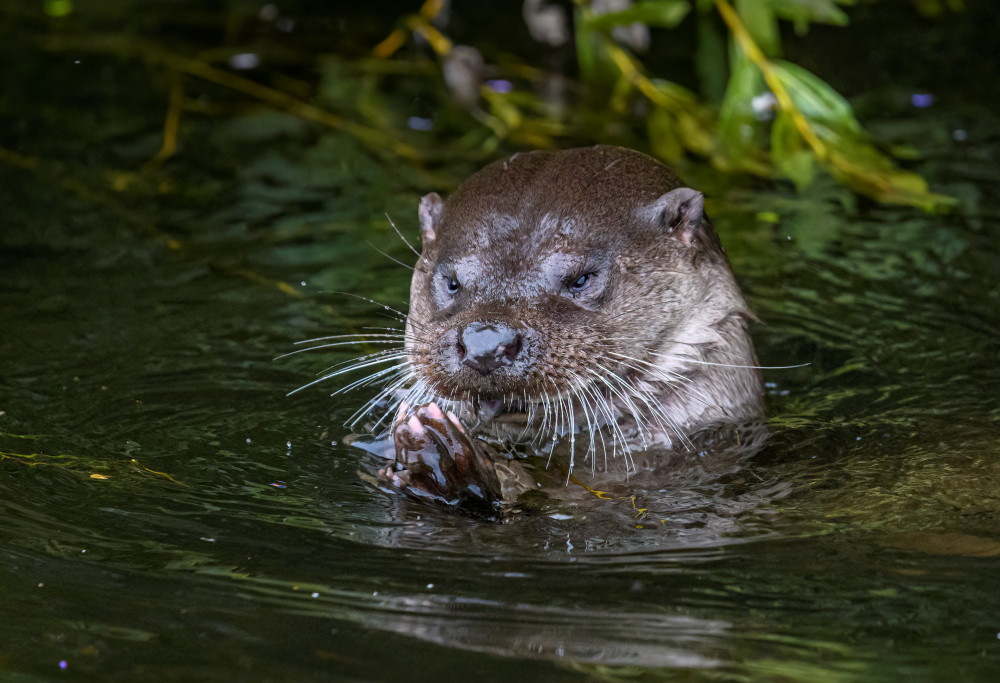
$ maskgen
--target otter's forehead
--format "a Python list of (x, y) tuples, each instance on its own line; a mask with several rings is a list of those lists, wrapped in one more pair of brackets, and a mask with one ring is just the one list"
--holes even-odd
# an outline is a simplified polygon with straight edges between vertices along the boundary
[(636, 213), (665, 193), (683, 185), (670, 171), (645, 155), (618, 148), (599, 146), (581, 149), (518, 154), (490, 165), (469, 177), (445, 202), (440, 229), (441, 236), (466, 248), (488, 244), (496, 248), (512, 242), (533, 247), (562, 236), (585, 240), (593, 233), (627, 234), (634, 227)]
[(482, 214), (492, 210), (523, 218), (548, 213), (564, 215), (580, 214), (612, 222), (640, 206), (647, 204), (666, 192), (682, 186), (682, 182), (667, 169), (649, 157), (634, 151), (612, 147), (599, 146), (553, 152), (542, 151), (519, 154), (489, 165), (471, 176), (459, 186), (446, 203), (446, 214)]
[(585, 215), (577, 211), (561, 212), (557, 210), (509, 212), (491, 208), (477, 215), (466, 213), (460, 221), (446, 214), (441, 226), (439, 240), (433, 255), (434, 261), (455, 263), (472, 259), (480, 265), (490, 267), (494, 272), (514, 274), (533, 269), (552, 256), (564, 261), (585, 259), (585, 254), (617, 251), (628, 239), (628, 233), (621, 226)]
[(647, 208), (665, 193), (682, 185), (680, 181), (661, 165), (646, 156), (629, 150), (601, 146), (583, 149), (518, 154), (488, 166), (466, 179), (444, 203), (431, 240), (425, 246), (425, 257), (431, 267), (449, 267), (510, 283), (539, 277), (539, 273), (560, 269), (548, 267), (559, 262), (564, 275), (572, 270), (567, 264), (614, 260), (619, 254), (646, 250), (647, 241), (660, 239), (650, 229)]
[(453, 248), (461, 252), (478, 251), (494, 252), (515, 249), (536, 249), (573, 240), (589, 241), (593, 237), (603, 241), (601, 228), (615, 227), (611, 222), (583, 214), (574, 208), (562, 211), (555, 207), (529, 207), (533, 210), (510, 211), (510, 207), (485, 207), (480, 211), (446, 212), (440, 227), (441, 243), (445, 249)]

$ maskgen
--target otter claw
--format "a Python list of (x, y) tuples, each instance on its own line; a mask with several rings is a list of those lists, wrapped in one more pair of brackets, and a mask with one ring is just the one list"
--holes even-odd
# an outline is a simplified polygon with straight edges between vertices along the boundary
[(406, 469), (397, 471), (393, 465), (391, 465), (380, 469), (378, 472), (380, 478), (399, 488), (405, 488), (410, 485), (411, 477), (410, 472)]
[(459, 419), (452, 411), (448, 411), (447, 416), (452, 423), (462, 434), (466, 434), (466, 430)]
[[(406, 421), (406, 425), (410, 431), (410, 436), (415, 439), (423, 439), (425, 436), (425, 430), (423, 425), (417, 415), (413, 415)], [(397, 454), (398, 452), (398, 445), (397, 447)]]
[(444, 414), (441, 409), (436, 403), (431, 403), (426, 405), (426, 411), (428, 416), (435, 420), (444, 420), (445, 418)]
[(484, 504), (491, 506), (501, 499), (500, 483), (490, 457), (471, 440), (458, 418), (451, 411), (446, 415), (438, 405), (432, 403), (416, 407), (408, 418), (402, 410), (393, 427), (392, 433), (396, 456), (396, 463), (381, 469), (378, 476), (392, 485), (414, 495), (451, 504)]

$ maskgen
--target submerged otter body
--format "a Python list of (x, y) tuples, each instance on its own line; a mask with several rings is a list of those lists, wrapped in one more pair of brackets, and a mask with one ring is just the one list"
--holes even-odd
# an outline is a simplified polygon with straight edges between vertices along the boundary
[(397, 463), (383, 472), (384, 479), (445, 498), (467, 488), (486, 500), (502, 497), (481, 464), (495, 462), (470, 435), (477, 430), (496, 439), (534, 443), (571, 442), (569, 470), (575, 457), (623, 454), (627, 469), (634, 454), (648, 448), (677, 449), (710, 425), (747, 423), (763, 416), (762, 385), (747, 327), (754, 318), (737, 285), (718, 237), (703, 211), (703, 195), (687, 187), (665, 167), (641, 153), (616, 147), (601, 146), (563, 151), (522, 153), (492, 164), (471, 176), (445, 202), (433, 192), (422, 199), (419, 212), (423, 249), (413, 275), (404, 349), (414, 376), (393, 429)]

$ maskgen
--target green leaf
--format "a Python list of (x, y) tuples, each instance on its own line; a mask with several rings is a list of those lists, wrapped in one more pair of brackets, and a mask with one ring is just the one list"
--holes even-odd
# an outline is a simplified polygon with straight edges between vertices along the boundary
[(948, 11), (957, 12), (965, 11), (965, 0), (912, 0), (918, 13), (924, 17), (933, 19), (938, 18)]
[(676, 119), (669, 113), (661, 108), (657, 107), (650, 112), (647, 121), (648, 137), (654, 155), (667, 162), (677, 162), (683, 157), (684, 147), (678, 134), (679, 127)]
[(726, 44), (723, 36), (711, 15), (699, 14), (697, 18), (697, 45), (695, 55), (695, 66), (701, 86), (700, 90), (707, 100), (713, 102), (720, 102), (725, 93), (728, 70)]
[(777, 18), (773, 10), (765, 0), (735, 0), (735, 7), (741, 19), (758, 47), (769, 57), (776, 57), (781, 55), (781, 42)]
[(841, 26), (848, 25), (849, 19), (845, 12), (839, 8), (837, 4), (853, 5), (855, 0), (764, 0), (779, 17), (793, 22), (800, 31), (809, 23), (820, 23)]
[(591, 27), (590, 22), (593, 15), (589, 9), (582, 6), (578, 6), (575, 24), (575, 41), (577, 56), (581, 79), (585, 83), (595, 92), (610, 90), (612, 84), (616, 82), (619, 73), (613, 62), (606, 51), (603, 34)]
[[(861, 193), (885, 202), (908, 204), (930, 210), (941, 210), (955, 203), (953, 199), (930, 192), (924, 179), (915, 173), (898, 168), (893, 161), (873, 144), (857, 120), (849, 103), (826, 83), (803, 68), (787, 62), (773, 61), (771, 66), (795, 105), (823, 146), (824, 164), (837, 179)], [(775, 162), (783, 173), (799, 184), (804, 170), (794, 135), (791, 131), (793, 124), (790, 113), (780, 112), (772, 131), (772, 152)]]
[(652, 83), (662, 96), (653, 101), (655, 108), (651, 115), (661, 116), (655, 109), (661, 109), (663, 114), (669, 115), (671, 127), (681, 146), (698, 154), (708, 157), (717, 156), (717, 146), (713, 131), (714, 123), (711, 112), (698, 102), (696, 95), (686, 88), (675, 83), (659, 79), (650, 79)]
[(691, 112), (681, 111), (676, 114), (679, 133), (684, 145), (693, 152), (711, 158), (717, 151), (717, 146), (711, 130), (711, 123), (705, 116), (699, 116)]
[(762, 127), (754, 115), (752, 107), (753, 98), (764, 92), (763, 80), (758, 70), (749, 59), (738, 50), (734, 50), (738, 55), (733, 67), (720, 111), (718, 133), (728, 165), (737, 168), (751, 168), (755, 166), (754, 161), (762, 152), (759, 140), (759, 134)]
[(783, 176), (790, 178), (800, 191), (812, 183), (815, 172), (815, 157), (798, 130), (792, 117), (788, 112), (779, 111), (772, 126), (771, 135), (771, 152), (773, 161)]
[(784, 85), (796, 106), (807, 118), (847, 129), (856, 133), (861, 133), (862, 129), (855, 117), (851, 105), (827, 83), (802, 67), (786, 61), (774, 60), (771, 64), (776, 74)]
[(661, 79), (651, 79), (651, 81), (662, 94), (667, 98), (679, 109), (699, 106), (696, 95), (691, 91), (683, 86), (673, 82)]
[(692, 9), (687, 0), (642, 0), (635, 3), (625, 10), (599, 15), (590, 14), (585, 18), (586, 28), (599, 31), (605, 31), (618, 26), (640, 23), (650, 26), (672, 28), (678, 25)]

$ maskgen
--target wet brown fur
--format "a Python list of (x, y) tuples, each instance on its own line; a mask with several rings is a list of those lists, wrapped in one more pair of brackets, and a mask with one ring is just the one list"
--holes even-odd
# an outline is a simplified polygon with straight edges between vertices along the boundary
[[(529, 435), (543, 438), (576, 425), (618, 423), (617, 435), (633, 442), (674, 444), (708, 423), (749, 421), (762, 415), (762, 386), (747, 326), (754, 317), (738, 288), (716, 233), (701, 211), (701, 195), (685, 187), (668, 169), (641, 153), (616, 147), (602, 146), (562, 151), (521, 153), (490, 165), (470, 177), (444, 202), (433, 192), (421, 204), (422, 251), (412, 282), (405, 344), (419, 381), (430, 387), (438, 400), (457, 401), (471, 415), (479, 403), (504, 401), (508, 406), (536, 404), (534, 423), (525, 426)], [(515, 362), (484, 376), (464, 366), (455, 348), (461, 328), (474, 322), (495, 322), (523, 331), (523, 347)], [(553, 413), (555, 401), (573, 397), (573, 416)], [(569, 283), (588, 273), (590, 290), (573, 292)], [(461, 283), (456, 296), (447, 291), (449, 277)], [(551, 415), (541, 418), (546, 401)]]

